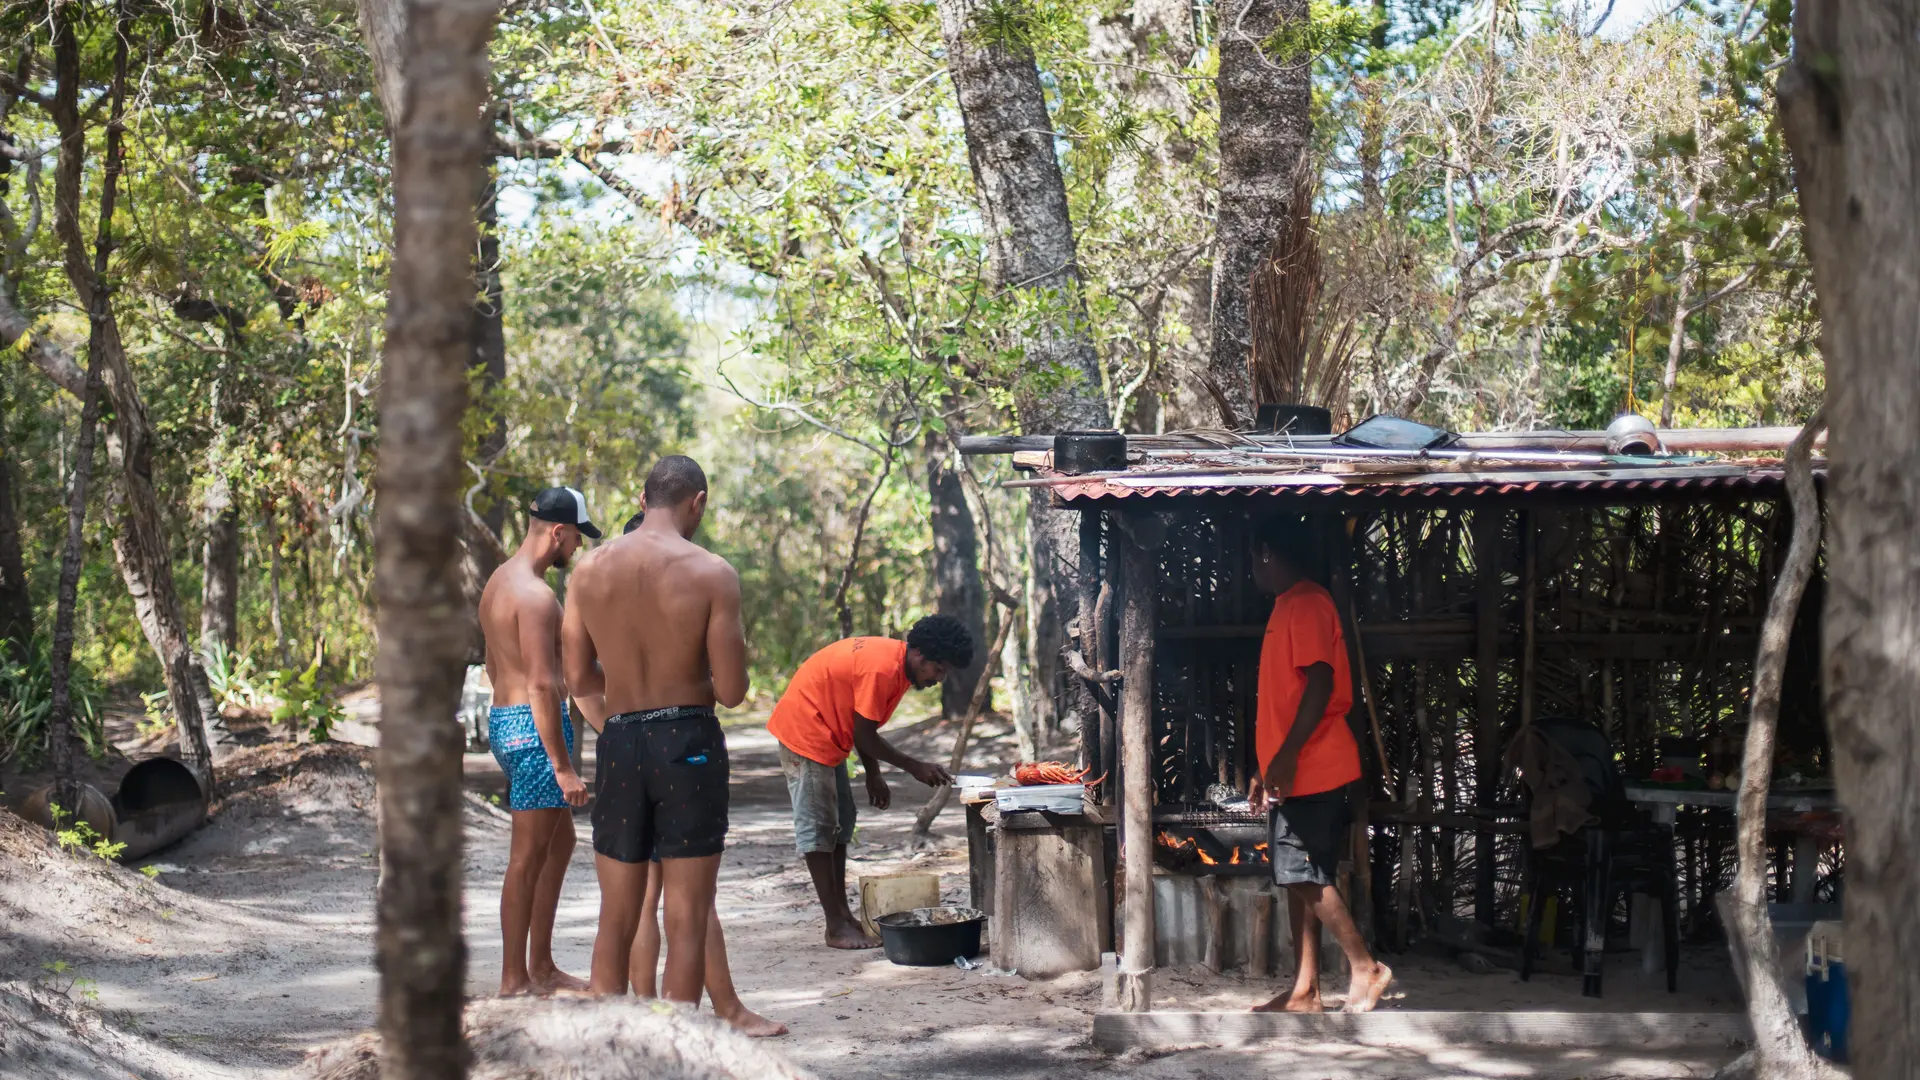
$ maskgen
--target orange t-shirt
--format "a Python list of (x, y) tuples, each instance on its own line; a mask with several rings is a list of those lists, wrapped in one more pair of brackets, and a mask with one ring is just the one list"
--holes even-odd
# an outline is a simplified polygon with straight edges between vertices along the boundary
[(1299, 751), (1291, 797), (1327, 792), (1361, 778), (1362, 772), (1358, 748), (1345, 717), (1352, 704), (1351, 673), (1339, 616), (1328, 592), (1318, 584), (1302, 580), (1276, 599), (1262, 645), (1257, 692), (1256, 752), (1263, 774), (1292, 729), (1306, 685), (1305, 668), (1323, 661), (1333, 669), (1332, 692), (1319, 725)]
[(855, 714), (884, 726), (910, 686), (905, 666), (906, 642), (882, 637), (856, 637), (838, 641), (814, 653), (797, 670), (769, 719), (767, 730), (792, 752), (829, 767), (841, 765), (852, 752)]

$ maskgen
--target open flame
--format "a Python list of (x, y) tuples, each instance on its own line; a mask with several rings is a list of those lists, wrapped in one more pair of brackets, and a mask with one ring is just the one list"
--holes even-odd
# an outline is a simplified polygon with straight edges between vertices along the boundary
[(1178, 837), (1162, 830), (1155, 835), (1156, 844), (1167, 852), (1173, 865), (1196, 863), (1208, 867), (1231, 866), (1261, 866), (1266, 864), (1269, 846), (1267, 841), (1252, 845), (1237, 844), (1227, 850), (1224, 859), (1194, 836)]

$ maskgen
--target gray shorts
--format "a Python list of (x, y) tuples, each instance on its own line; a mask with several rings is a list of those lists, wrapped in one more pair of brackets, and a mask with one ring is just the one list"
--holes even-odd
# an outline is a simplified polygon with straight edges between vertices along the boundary
[(793, 805), (795, 845), (799, 853), (829, 852), (852, 841), (857, 815), (849, 777), (845, 766), (827, 766), (802, 756), (781, 745), (779, 750), (782, 769)]
[(1270, 856), (1275, 885), (1283, 887), (1293, 885), (1334, 885), (1338, 865), (1343, 855), (1351, 819), (1348, 788), (1344, 786), (1331, 791), (1288, 798), (1281, 805), (1270, 810)]

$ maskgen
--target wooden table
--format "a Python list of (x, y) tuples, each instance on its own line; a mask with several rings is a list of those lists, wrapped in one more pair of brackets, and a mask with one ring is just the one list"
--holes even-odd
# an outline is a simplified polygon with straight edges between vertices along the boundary
[[(1628, 799), (1649, 809), (1656, 822), (1672, 826), (1679, 806), (1707, 807), (1736, 811), (1738, 797), (1735, 791), (1638, 786), (1629, 784), (1624, 790)], [(1812, 903), (1818, 868), (1819, 839), (1796, 833), (1790, 860), (1792, 902)], [(1768, 796), (1767, 810), (1797, 813), (1838, 810), (1837, 798), (1832, 791), (1790, 791)]]

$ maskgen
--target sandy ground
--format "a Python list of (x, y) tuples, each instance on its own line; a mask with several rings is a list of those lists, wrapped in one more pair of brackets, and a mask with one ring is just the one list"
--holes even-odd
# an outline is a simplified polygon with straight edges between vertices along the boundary
[[(225, 762), (222, 773), (246, 778), (223, 786), (211, 824), (146, 862), (160, 871), (155, 881), (101, 864), (50, 871), (59, 856), (20, 826), (0, 830), (0, 1075), (85, 1080), (95, 1077), (271, 1077), (297, 1065), (306, 1049), (371, 1027), (376, 979), (370, 956), (375, 876), (370, 752), (338, 744), (324, 748), (252, 747)], [(776, 1049), (825, 1078), (1067, 1078), (1116, 1076), (1197, 1080), (1283, 1070), (1298, 1078), (1702, 1076), (1731, 1054), (1684, 1056), (1577, 1052), (1403, 1051), (1320, 1045), (1108, 1056), (1087, 1040), (1101, 991), (1096, 973), (1039, 982), (969, 970), (895, 968), (877, 952), (845, 953), (824, 949), (810, 884), (790, 845), (790, 819), (773, 740), (756, 724), (729, 729), (734, 774), (732, 831), (719, 892), (735, 977), (749, 1006), (793, 1027)], [(508, 819), (485, 801), (501, 784), (489, 755), (468, 756), (466, 919), (472, 996), (490, 995), (501, 974), (497, 898), (507, 850)], [(1469, 974), (1447, 959), (1393, 957), (1404, 984), (1388, 1008), (1589, 1008), (1571, 977)], [(849, 875), (917, 869), (941, 874), (943, 899), (966, 902), (963, 819), (953, 806), (935, 828), (945, 838), (935, 851), (913, 852), (906, 837), (924, 789), (896, 776), (894, 810), (866, 811)], [(1717, 951), (1703, 951), (1685, 971), (1682, 1000), (1666, 999), (1625, 955), (1610, 968), (1607, 1008), (1726, 1009), (1739, 1007)], [(555, 953), (564, 968), (586, 974), (598, 902), (585, 814), (557, 924)], [(1276, 991), (1268, 981), (1162, 972), (1155, 1005), (1172, 1009), (1243, 1009)], [(899, 732), (899, 741), (924, 753), (951, 736), (928, 725)], [(98, 1069), (61, 1048), (72, 1037), (97, 1044)], [(89, 982), (74, 990), (44, 968), (58, 961)], [(989, 740), (984, 757), (1002, 755), (1002, 740)]]

